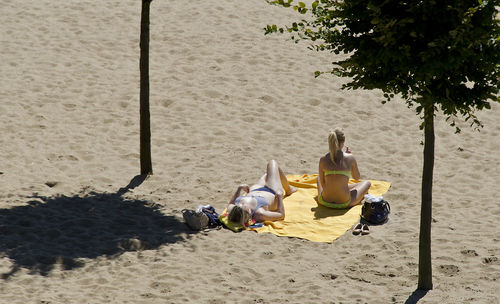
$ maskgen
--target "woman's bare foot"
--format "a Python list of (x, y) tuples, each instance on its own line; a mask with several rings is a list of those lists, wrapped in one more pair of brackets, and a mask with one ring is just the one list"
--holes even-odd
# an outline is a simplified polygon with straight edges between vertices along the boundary
[(294, 186), (289, 186), (289, 190), (286, 194), (286, 196), (288, 196), (292, 194), (297, 191), (297, 188), (293, 187)]

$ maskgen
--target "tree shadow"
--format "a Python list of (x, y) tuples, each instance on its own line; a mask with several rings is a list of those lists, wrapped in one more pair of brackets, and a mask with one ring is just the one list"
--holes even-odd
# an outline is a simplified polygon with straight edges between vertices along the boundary
[(173, 216), (165, 215), (161, 212), (158, 205), (150, 201), (125, 198), (121, 196), (128, 190), (141, 184), (145, 178), (136, 175), (129, 185), (121, 189), (116, 193), (99, 193), (93, 192), (69, 196), (62, 195), (53, 197), (33, 196), (25, 205), (7, 209), (0, 209), (0, 254), (9, 258), (13, 264), (10, 271), (1, 275), (3, 279), (7, 279), (22, 268), (28, 269), (31, 274), (47, 275), (55, 267), (66, 270), (84, 266), (86, 259), (92, 259), (102, 256), (110, 258), (117, 256), (127, 251), (154, 249), (162, 245), (183, 241), (182, 233), (186, 233), (186, 225)]
[(427, 294), (428, 292), (429, 291), (425, 290), (416, 289), (405, 302), (405, 304), (415, 304)]
[(139, 186), (147, 179), (147, 175), (137, 175), (131, 180), (127, 186), (123, 187), (118, 190), (117, 195), (121, 196), (129, 190), (133, 189)]

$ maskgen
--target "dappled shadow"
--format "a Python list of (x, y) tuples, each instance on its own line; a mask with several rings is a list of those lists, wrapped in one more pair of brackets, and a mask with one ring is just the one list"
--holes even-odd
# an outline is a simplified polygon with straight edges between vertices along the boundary
[(418, 289), (414, 291), (406, 301), (405, 304), (416, 304), (421, 299), (429, 292), (425, 290), (420, 290)]
[(9, 258), (13, 264), (12, 269), (1, 276), (6, 279), (22, 268), (29, 269), (32, 274), (46, 275), (56, 267), (66, 270), (83, 266), (86, 258), (91, 259), (101, 256), (112, 257), (127, 251), (154, 249), (164, 244), (174, 243), (183, 240), (181, 233), (186, 233), (186, 225), (174, 217), (162, 214), (157, 205), (149, 201), (123, 198), (122, 193), (133, 186), (129, 185), (116, 193), (99, 193), (93, 192), (81, 195), (48, 197), (38, 196), (32, 197), (25, 205), (8, 209), (0, 209), (0, 254)]

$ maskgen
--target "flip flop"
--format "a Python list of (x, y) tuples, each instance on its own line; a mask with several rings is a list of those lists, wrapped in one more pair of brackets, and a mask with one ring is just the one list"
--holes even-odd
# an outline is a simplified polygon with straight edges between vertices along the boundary
[(352, 232), (354, 235), (358, 235), (362, 232), (362, 228), (364, 226), (360, 223), (359, 223), (355, 225)]
[(361, 233), (362, 235), (366, 235), (370, 233), (369, 226), (365, 224), (363, 224), (361, 228)]

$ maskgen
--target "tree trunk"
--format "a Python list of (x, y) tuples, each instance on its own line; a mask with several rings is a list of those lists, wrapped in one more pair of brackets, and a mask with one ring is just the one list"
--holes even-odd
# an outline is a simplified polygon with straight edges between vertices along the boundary
[(431, 251), (431, 233), (432, 211), (432, 194), (435, 138), (434, 131), (434, 105), (431, 101), (425, 105), (424, 112), (424, 132), (425, 136), (424, 151), (423, 173), (422, 178), (421, 207), (420, 225), (419, 246), (419, 262), (418, 285), (418, 289), (423, 290), (429, 290), (433, 289), (432, 278)]
[(153, 174), (151, 155), (151, 141), (150, 120), (149, 97), (149, 44), (150, 4), (152, 0), (142, 0), (141, 21), (140, 46), (140, 157), (141, 175), (148, 175)]

